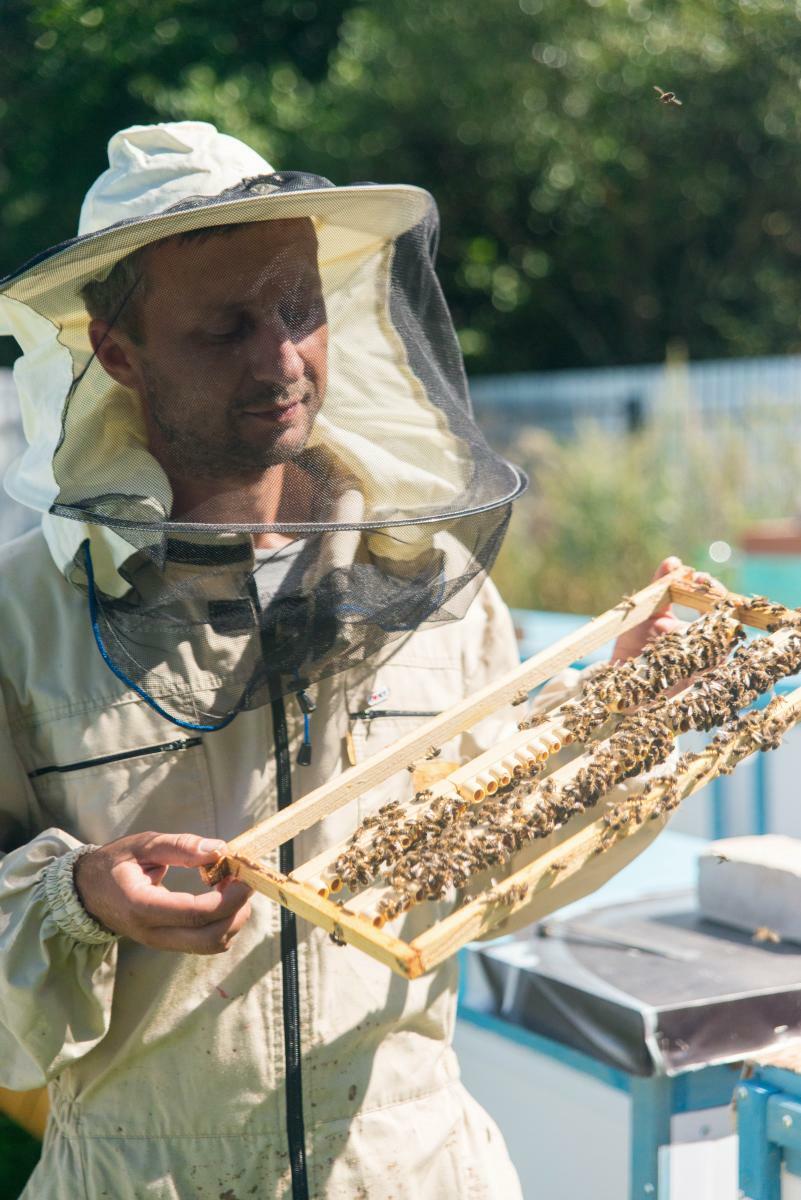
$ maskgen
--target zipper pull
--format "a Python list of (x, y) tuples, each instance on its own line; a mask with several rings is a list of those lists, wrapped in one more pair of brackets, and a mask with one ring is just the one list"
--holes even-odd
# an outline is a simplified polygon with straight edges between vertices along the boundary
[(297, 766), (309, 766), (312, 762), (312, 750), (310, 726), (310, 714), (314, 712), (316, 707), (314, 702), (304, 689), (295, 694), (304, 719), (304, 730), (303, 739), (296, 758)]
[(346, 731), (345, 738), (346, 753), (348, 760), (350, 766), (355, 766), (357, 762), (357, 757), (355, 743), (350, 726)]

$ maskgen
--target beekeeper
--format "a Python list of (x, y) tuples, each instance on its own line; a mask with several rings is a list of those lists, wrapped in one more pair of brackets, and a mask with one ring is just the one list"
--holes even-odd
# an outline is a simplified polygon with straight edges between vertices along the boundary
[[(124, 129), (109, 144), (109, 167), (86, 195), (77, 237), (36, 257), (0, 283), (0, 324), (22, 347), (15, 374), (29, 446), (6, 479), (11, 496), (43, 513), (41, 527), (3, 549), (2, 719), (0, 729), (0, 1085), (13, 1089), (49, 1088), (50, 1114), (42, 1155), (25, 1197), (185, 1200), (204, 1196), (422, 1200), (519, 1196), (519, 1187), (496, 1126), (462, 1088), (451, 1043), (456, 1003), (456, 963), (410, 983), (231, 881), (207, 891), (194, 867), (217, 861), (227, 840), (484, 685), (517, 661), (510, 618), (487, 577), (524, 478), (488, 448), (473, 421), (455, 336), (433, 269), (437, 227), (433, 200), (414, 186), (335, 186), (315, 175), (275, 171), (249, 147), (199, 122)], [(370, 807), (409, 792), (406, 772), (283, 847), (274, 864), (284, 871), (344, 836)], [(442, 749), (448, 760), (473, 756), (502, 734), (501, 713)], [(641, 848), (656, 822), (605, 857), (575, 889), (589, 889)], [(423, 904), (405, 918), (402, 936), (413, 937), (432, 908)], [(628, 637), (624, 653), (637, 652), (649, 628)]]

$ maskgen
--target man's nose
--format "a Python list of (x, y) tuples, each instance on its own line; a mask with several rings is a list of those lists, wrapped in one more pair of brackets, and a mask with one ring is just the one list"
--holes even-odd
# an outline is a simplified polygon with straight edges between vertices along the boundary
[(305, 362), (301, 356), (286, 324), (277, 315), (261, 321), (251, 341), (250, 352), (251, 372), (254, 378), (263, 381), (284, 384), (288, 384), (299, 381), (305, 375)]

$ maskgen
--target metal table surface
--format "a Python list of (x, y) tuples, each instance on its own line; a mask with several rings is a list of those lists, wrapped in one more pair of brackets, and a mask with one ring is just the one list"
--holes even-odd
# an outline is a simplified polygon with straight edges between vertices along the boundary
[(463, 1001), (634, 1076), (673, 1075), (698, 1067), (739, 1061), (776, 1040), (778, 1026), (786, 1036), (801, 1033), (801, 946), (753, 942), (748, 935), (699, 918), (692, 890), (629, 901), (541, 923), (527, 939), (478, 948), (471, 957)]

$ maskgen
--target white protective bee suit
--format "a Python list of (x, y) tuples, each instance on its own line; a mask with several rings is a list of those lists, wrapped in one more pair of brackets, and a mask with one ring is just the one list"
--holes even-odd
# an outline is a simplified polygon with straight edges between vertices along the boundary
[[(43, 526), (0, 551), (4, 630), (0, 661), (0, 994), (0, 1086), (25, 1090), (48, 1083), (51, 1112), (40, 1163), (24, 1195), (32, 1200), (170, 1200), (298, 1197), (303, 1186), (314, 1200), (514, 1200), (520, 1189), (497, 1128), (461, 1086), (452, 1046), (458, 966), (454, 959), (414, 982), (403, 981), (362, 953), (335, 945), (321, 930), (298, 920), (294, 1010), (288, 1011), (278, 907), (257, 896), (251, 918), (225, 954), (203, 957), (156, 951), (106, 932), (83, 910), (72, 880), (75, 853), (146, 829), (230, 839), (276, 811), (277, 728), (285, 728), (296, 799), (390, 742), (510, 669), (518, 659), (511, 621), (492, 584), (477, 580), (475, 597), (461, 618), (402, 631), (375, 659), (345, 664), (307, 682), (316, 704), (309, 729), (292, 699), (253, 704), (214, 730), (175, 724), (168, 715), (188, 691), (127, 683), (105, 662), (75, 573), (78, 551), (89, 540), (103, 595), (121, 594), (118, 569), (133, 551), (113, 528), (64, 510), (85, 502), (87, 455), (100, 464), (93, 494), (107, 496), (116, 473), (131, 493), (143, 496), (141, 437), (119, 435), (126, 425), (119, 406), (65, 416), (64, 401), (81, 323), (75, 313), (54, 338), (52, 317), (24, 303), (29, 273), (5, 289), (0, 315), (26, 352), (16, 371), (30, 449), (11, 477), (10, 491), (46, 512)], [(410, 776), (405, 771), (294, 840), (298, 863), (347, 836), (357, 819), (391, 798), (409, 796)], [(187, 124), (130, 132), (126, 145), (145, 166), (166, 151), (198, 155), (219, 136), (210, 127)], [(526, 912), (529, 921), (595, 887), (643, 848), (661, 825), (656, 820), (607, 853), (591, 870)], [(473, 757), (514, 727), (506, 710), (441, 749), (448, 761)], [(381, 472), (339, 443), (340, 458), (368, 499)], [(408, 939), (454, 901), (416, 906), (396, 927)], [(244, 147), (224, 178), (210, 177), (206, 194), (221, 191), (255, 169)], [(170, 871), (165, 886), (199, 892), (203, 886), (196, 872)], [(284, 1068), (288, 1036), (300, 1046), (300, 1067), (289, 1089)], [(441, 486), (458, 492), (459, 454), (444, 440), (452, 471)], [(305, 1153), (304, 1185), (289, 1170), (300, 1139)], [(176, 173), (161, 172), (167, 202), (180, 198)], [(314, 747), (310, 766), (295, 763), (304, 740)], [(575, 688), (576, 676), (568, 673), (549, 699)], [(193, 174), (183, 193), (194, 196), (199, 182)], [(441, 428), (432, 422), (424, 438), (437, 440)], [(536, 1115), (536, 1080), (532, 1080), (532, 1121)]]

